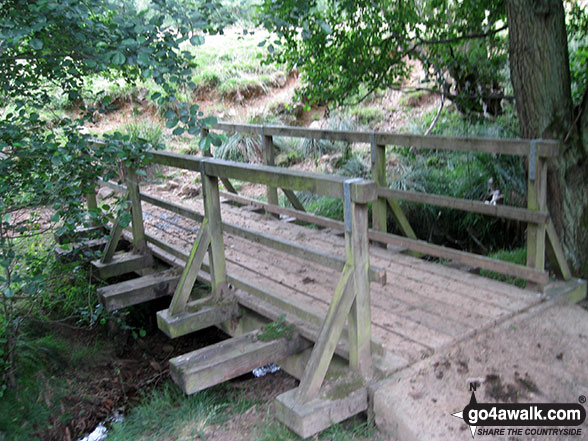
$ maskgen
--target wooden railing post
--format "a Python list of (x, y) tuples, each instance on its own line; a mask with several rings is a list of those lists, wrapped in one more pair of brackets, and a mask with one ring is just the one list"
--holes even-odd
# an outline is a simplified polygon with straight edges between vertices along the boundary
[[(385, 151), (386, 147), (383, 145), (378, 145), (373, 142), (371, 146), (371, 166), (372, 178), (379, 187), (388, 187), (386, 179), (386, 156)], [(385, 198), (379, 197), (374, 202), (372, 208), (372, 226), (374, 230), (380, 231), (386, 233), (387, 231), (387, 203)]]
[(134, 167), (129, 167), (126, 171), (127, 190), (131, 204), (132, 225), (133, 241), (133, 247), (135, 251), (141, 254), (148, 252), (145, 237), (139, 187), (137, 179), (136, 170)]
[(226, 266), (224, 250), (224, 242), (223, 238), (218, 181), (217, 177), (207, 175), (205, 169), (205, 164), (203, 164), (202, 178), (203, 188), (205, 215), (208, 220), (208, 229), (210, 237), (210, 268), (212, 291), (214, 298), (218, 300), (223, 296), (227, 283)]
[(352, 305), (348, 320), (349, 326), (349, 361), (351, 369), (356, 372), (364, 379), (369, 379), (372, 375), (371, 336), (371, 312), (369, 270), (368, 208), (368, 203), (360, 203), (351, 201), (351, 205), (345, 215), (350, 217), (351, 229), (345, 232), (347, 253), (352, 260), (355, 295), (355, 299)]
[(305, 403), (317, 397), (347, 318), (349, 323), (349, 358), (350, 368), (364, 380), (369, 380), (373, 374), (371, 351), (371, 323), (368, 239), (368, 204), (377, 198), (376, 186), (373, 182), (355, 178), (344, 182), (343, 186), (346, 246), (346, 261), (326, 316), (297, 391), (296, 398), (297, 403)]
[[(263, 152), (264, 154), (264, 164), (270, 166), (275, 166), (275, 150), (272, 136), (266, 136), (263, 132), (263, 127), (262, 129)], [(267, 186), (266, 189), (266, 194), (268, 203), (272, 205), (279, 205), (279, 200), (278, 198), (277, 187)]]
[(86, 201), (88, 212), (90, 216), (90, 226), (97, 226), (97, 224), (91, 213), (97, 213), (98, 206), (96, 192), (94, 187), (93, 191), (90, 192), (86, 194)]
[[(528, 180), (527, 209), (537, 211), (546, 211), (547, 169), (547, 164), (544, 157), (538, 155), (537, 148), (537, 141), (533, 139), (530, 143), (530, 148), (528, 158)], [(546, 227), (545, 223), (536, 224), (528, 223), (527, 230), (527, 266), (539, 270), (544, 270), (545, 264), (545, 243)], [(533, 285), (532, 288), (538, 287), (541, 291), (544, 286), (538, 285)]]

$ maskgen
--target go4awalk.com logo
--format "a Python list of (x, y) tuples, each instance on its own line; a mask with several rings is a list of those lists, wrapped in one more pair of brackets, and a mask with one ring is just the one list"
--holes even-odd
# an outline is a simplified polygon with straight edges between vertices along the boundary
[(452, 415), (462, 419), (470, 428), (472, 436), (479, 435), (506, 436), (516, 436), (579, 437), (583, 435), (583, 430), (579, 426), (586, 420), (586, 412), (583, 405), (586, 401), (586, 396), (580, 396), (577, 403), (478, 403), (475, 396), (476, 385), (470, 383), (470, 389), (472, 393), (470, 402), (463, 410)]

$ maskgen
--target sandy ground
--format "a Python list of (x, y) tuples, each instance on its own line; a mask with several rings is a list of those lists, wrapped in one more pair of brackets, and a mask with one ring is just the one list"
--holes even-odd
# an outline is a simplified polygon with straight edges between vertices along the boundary
[[(561, 304), (553, 306), (541, 305), (493, 330), (484, 333), (402, 371), (382, 385), (375, 394), (374, 405), (378, 427), (397, 437), (397, 441), (471, 440), (470, 428), (461, 420), (450, 414), (463, 410), (470, 400), (469, 383), (479, 382), (476, 394), (478, 402), (552, 402), (575, 403), (588, 395), (588, 311), (581, 306)], [(499, 436), (477, 435), (475, 439), (516, 441), (529, 440), (588, 440), (588, 422), (583, 422), (583, 435), (578, 437), (520, 436)]]

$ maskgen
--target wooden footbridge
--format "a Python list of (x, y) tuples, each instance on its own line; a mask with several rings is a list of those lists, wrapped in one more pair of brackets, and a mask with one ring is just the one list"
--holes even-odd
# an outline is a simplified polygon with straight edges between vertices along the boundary
[[(204, 196), (179, 203), (140, 191), (135, 170), (127, 169), (125, 185), (100, 182), (126, 195), (131, 202), (132, 228), (123, 229), (118, 219), (111, 227), (107, 240), (95, 240), (89, 245), (103, 248), (102, 258), (92, 264), (102, 279), (133, 273), (134, 278), (99, 289), (99, 296), (107, 310), (116, 310), (170, 294), (170, 306), (156, 315), (159, 328), (172, 339), (214, 325), (232, 335), (230, 339), (170, 360), (171, 376), (188, 395), (273, 362), (300, 380), (298, 387), (277, 397), (275, 407), (277, 418), (305, 438), (370, 407), (369, 391), (382, 379), (411, 364), (543, 302), (561, 298), (576, 302), (586, 295), (586, 282), (572, 278), (546, 207), (547, 160), (557, 155), (560, 147), (555, 141), (451, 138), (220, 123), (215, 129), (260, 135), (264, 141), (266, 165), (252, 165), (164, 152), (153, 152), (153, 163), (200, 173)], [(391, 190), (386, 183), (385, 145), (526, 156), (528, 163), (528, 208), (517, 208), (428, 194)], [(419, 202), (527, 222), (527, 265), (516, 265), (428, 243), (416, 238), (397, 200)], [(275, 135), (371, 144), (373, 181), (302, 172), (273, 166)], [(343, 223), (305, 212), (294, 191), (306, 191), (344, 201)], [(465, 270), (424, 260), (421, 256), (431, 256), (528, 280), (527, 290), (486, 278)], [(267, 185), (267, 203), (237, 195), (231, 180)], [(390, 213), (406, 236), (387, 234), (386, 228)], [(278, 207), (277, 189), (282, 189), (294, 208)], [(559, 280), (551, 279), (545, 268), (546, 254)], [(95, 195), (88, 195), (89, 208), (97, 207)], [(368, 204), (372, 204), (372, 229), (368, 220)], [(131, 245), (121, 251), (122, 238)], [(219, 183), (229, 192), (219, 190)]]

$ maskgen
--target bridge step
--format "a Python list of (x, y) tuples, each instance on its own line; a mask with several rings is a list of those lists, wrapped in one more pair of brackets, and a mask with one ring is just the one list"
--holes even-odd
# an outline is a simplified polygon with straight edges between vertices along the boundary
[(217, 304), (208, 304), (210, 296), (196, 301), (188, 303), (186, 311), (173, 316), (169, 314), (168, 309), (157, 312), (157, 322), (159, 329), (171, 338), (176, 338), (203, 329), (220, 324), (226, 321), (236, 318), (240, 315), (240, 310), (237, 303)]
[(168, 270), (161, 272), (152, 274), (108, 286), (98, 289), (98, 295), (101, 302), (107, 311), (113, 311), (152, 300), (159, 297), (173, 294), (180, 277), (172, 270)]
[(238, 337), (231, 338), (221, 342), (183, 355), (170, 360), (170, 373), (173, 380), (183, 389), (186, 394), (192, 394), (225, 381), (235, 378), (263, 365), (279, 361), (289, 356), (300, 352), (309, 347), (310, 343), (295, 335), (289, 339), (285, 337), (267, 341), (259, 340), (260, 331), (256, 330)]
[(58, 244), (64, 244), (69, 243), (78, 242), (84, 239), (95, 238), (106, 234), (105, 226), (94, 226), (92, 227), (80, 227), (76, 228), (73, 232), (60, 235), (55, 234), (55, 239)]
[[(305, 403), (299, 403), (296, 399), (297, 388), (288, 391), (275, 398), (275, 411), (277, 419), (284, 424), (302, 438), (306, 439), (331, 426), (347, 419), (368, 409), (368, 398), (367, 387), (360, 387), (350, 392), (343, 391), (346, 395), (342, 397), (336, 396), (330, 399), (328, 393), (318, 398)], [(346, 385), (340, 385), (344, 391)]]
[(152, 264), (152, 259), (151, 255), (147, 255), (130, 252), (123, 252), (114, 254), (112, 261), (104, 263), (99, 260), (92, 261), (92, 264), (95, 270), (97, 270), (100, 278), (105, 279), (130, 273), (148, 267)]
[(107, 238), (98, 238), (85, 241), (67, 244), (67, 248), (56, 247), (54, 251), (57, 259), (59, 262), (64, 263), (72, 262), (78, 258), (84, 253), (89, 252), (94, 252), (103, 249), (107, 242)]

